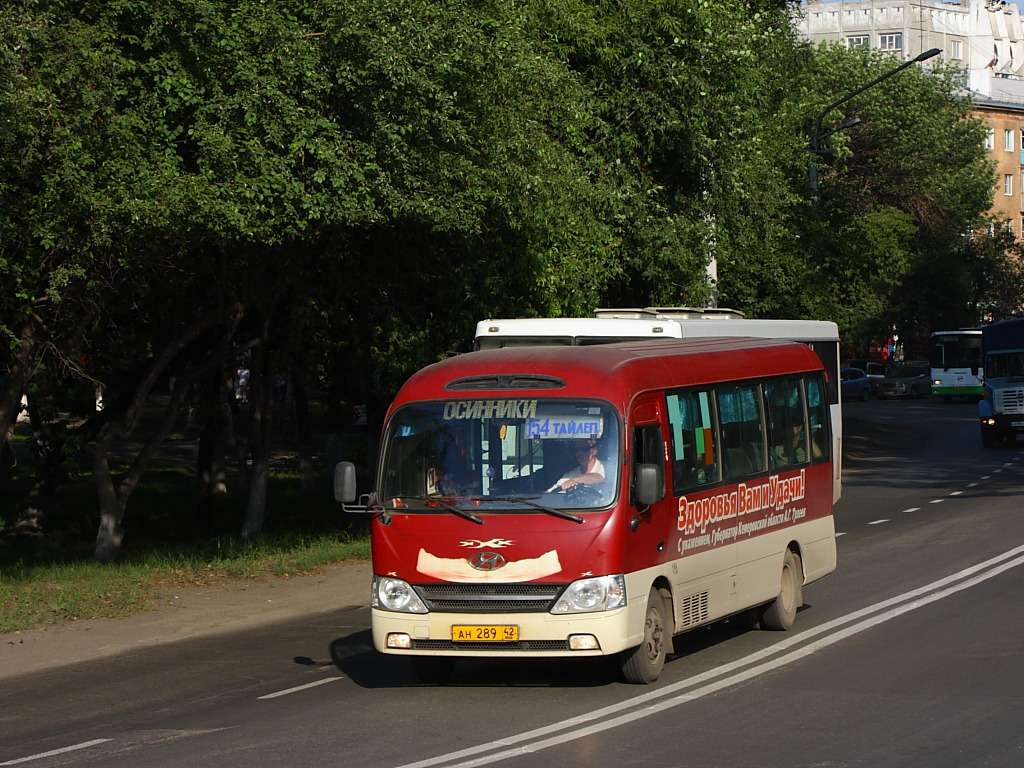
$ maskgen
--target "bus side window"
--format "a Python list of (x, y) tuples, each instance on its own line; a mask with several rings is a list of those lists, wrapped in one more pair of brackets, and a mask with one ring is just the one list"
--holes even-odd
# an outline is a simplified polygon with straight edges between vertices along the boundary
[(832, 441), (829, 426), (829, 412), (823, 383), (820, 375), (811, 375), (806, 379), (807, 407), (811, 451), (810, 455), (812, 463), (830, 460)]
[(703, 485), (718, 482), (721, 477), (713, 418), (714, 399), (711, 390), (682, 392), (666, 396), (670, 429), (672, 484), (674, 494), (679, 495), (689, 489)]
[(718, 389), (718, 407), (721, 426), (722, 449), (726, 479), (732, 479), (766, 471), (765, 441), (762, 426), (761, 392), (759, 384), (724, 385)]
[(787, 467), (807, 460), (807, 431), (805, 427), (805, 413), (803, 392), (800, 379), (775, 379), (765, 383), (765, 393), (769, 432), (769, 456), (772, 467)]

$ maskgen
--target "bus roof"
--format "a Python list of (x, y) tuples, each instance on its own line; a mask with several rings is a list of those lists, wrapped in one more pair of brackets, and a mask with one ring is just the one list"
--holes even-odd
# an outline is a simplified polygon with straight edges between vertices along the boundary
[(476, 396), (526, 389), (548, 395), (586, 397), (601, 396), (613, 402), (627, 403), (638, 392), (823, 369), (821, 361), (806, 345), (784, 340), (744, 337), (712, 338), (627, 342), (578, 347), (518, 347), (479, 351), (456, 356), (427, 367), (412, 376), (400, 390), (396, 401), (421, 400)]
[(477, 323), (476, 338), (491, 336), (504, 337), (529, 337), (533, 336), (548, 337), (571, 337), (580, 336), (597, 337), (678, 338), (682, 336), (679, 323), (665, 320), (584, 317), (580, 318), (527, 318), (483, 320)]
[(475, 339), (508, 337), (525, 338), (533, 337), (598, 338), (628, 337), (633, 338), (679, 338), (748, 336), (785, 339), (808, 342), (838, 340), (838, 326), (831, 321), (801, 320), (753, 319), (724, 315), (713, 316), (677, 317), (666, 316), (656, 319), (643, 319), (627, 317), (543, 318), (494, 319), (478, 322)]

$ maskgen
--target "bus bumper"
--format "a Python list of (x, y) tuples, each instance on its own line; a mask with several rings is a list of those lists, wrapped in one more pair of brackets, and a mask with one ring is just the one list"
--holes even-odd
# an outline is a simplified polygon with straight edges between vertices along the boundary
[[(577, 657), (610, 655), (638, 645), (642, 640), (642, 632), (634, 637), (629, 634), (630, 614), (637, 609), (631, 605), (617, 610), (587, 614), (554, 615), (547, 613), (478, 614), (454, 613), (403, 614), (372, 608), (371, 621), (374, 648), (386, 654), (473, 657)], [(513, 627), (515, 640), (507, 639)], [(639, 625), (642, 629), (642, 613)]]

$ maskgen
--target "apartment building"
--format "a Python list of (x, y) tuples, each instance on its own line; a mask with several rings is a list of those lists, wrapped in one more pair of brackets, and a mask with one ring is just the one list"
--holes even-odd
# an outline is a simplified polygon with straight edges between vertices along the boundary
[(1024, 24), (1018, 5), (999, 0), (808, 0), (797, 9), (796, 27), (799, 34), (814, 43), (840, 42), (851, 48), (871, 48), (888, 52), (903, 62), (933, 48), (942, 49), (942, 59), (965, 69), (965, 85), (973, 95), (977, 114), (989, 125), (988, 150), (997, 167), (993, 212), (1006, 221), (1018, 238), (1024, 240)]

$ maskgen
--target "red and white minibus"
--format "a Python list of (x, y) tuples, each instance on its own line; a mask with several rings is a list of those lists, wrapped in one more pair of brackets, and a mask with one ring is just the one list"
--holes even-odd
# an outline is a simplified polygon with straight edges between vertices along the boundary
[[(399, 392), (385, 419), (375, 488), (363, 508), (372, 513), (372, 635), (378, 651), (409, 656), (421, 680), (443, 681), (459, 657), (582, 657), (617, 654), (626, 680), (647, 683), (659, 677), (674, 634), (735, 615), (768, 629), (789, 629), (802, 602), (802, 586), (831, 573), (836, 565), (829, 410), (821, 361), (805, 344), (765, 338), (710, 338), (619, 343), (584, 347), (523, 347), (474, 352), (433, 364), (412, 376)], [(344, 462), (336, 467), (335, 494), (345, 504), (356, 500), (354, 466)]]

